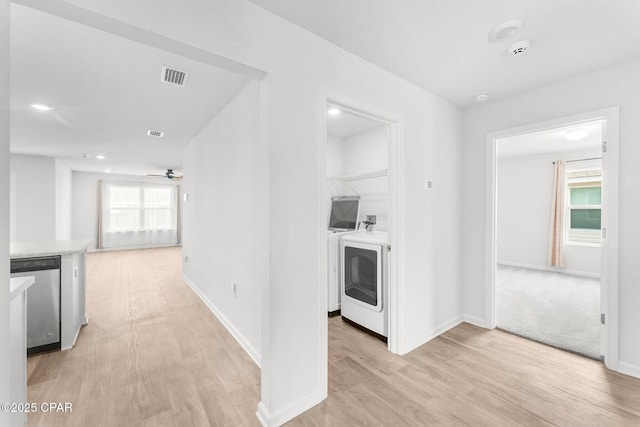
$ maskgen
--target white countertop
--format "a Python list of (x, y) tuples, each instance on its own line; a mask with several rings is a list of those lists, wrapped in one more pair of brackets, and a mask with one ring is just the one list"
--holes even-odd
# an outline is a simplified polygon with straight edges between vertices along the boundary
[(23, 292), (27, 289), (33, 284), (35, 283), (35, 276), (22, 276), (24, 277), (10, 278), (10, 300), (14, 299), (17, 296)]
[(70, 255), (70, 254), (86, 252), (88, 246), (92, 240), (90, 239), (80, 239), (78, 240), (67, 240), (45, 241), (21, 242), (15, 242), (10, 244), (10, 258), (12, 259), (59, 255)]

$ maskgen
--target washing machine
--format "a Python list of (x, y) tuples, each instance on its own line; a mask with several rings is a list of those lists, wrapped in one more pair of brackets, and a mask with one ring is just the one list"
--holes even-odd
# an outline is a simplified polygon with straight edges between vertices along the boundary
[(388, 267), (387, 260), (388, 244), (387, 233), (380, 231), (361, 231), (343, 236), (340, 240), (340, 256), (341, 311), (342, 317), (384, 337), (388, 337)]
[(337, 232), (327, 231), (327, 257), (328, 263), (327, 281), (328, 293), (328, 313), (331, 318), (340, 314), (341, 304), (340, 279), (340, 268), (341, 262), (340, 243), (342, 238), (346, 235), (356, 233), (356, 231)]

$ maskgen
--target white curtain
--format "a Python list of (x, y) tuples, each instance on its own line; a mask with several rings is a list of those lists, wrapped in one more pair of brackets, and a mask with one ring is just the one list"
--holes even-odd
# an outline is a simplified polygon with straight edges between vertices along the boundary
[(566, 176), (565, 171), (565, 165), (563, 161), (556, 161), (554, 164), (554, 189), (551, 214), (550, 241), (549, 261), (551, 266), (558, 267), (565, 267), (564, 250), (564, 223), (565, 201)]
[(178, 187), (171, 185), (160, 185), (145, 183), (113, 182), (100, 182), (98, 209), (99, 248), (150, 247), (178, 244), (179, 229), (178, 208)]

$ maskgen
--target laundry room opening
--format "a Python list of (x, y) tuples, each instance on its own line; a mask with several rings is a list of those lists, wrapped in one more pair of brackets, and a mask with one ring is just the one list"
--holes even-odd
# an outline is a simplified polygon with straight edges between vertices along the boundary
[(327, 221), (323, 225), (327, 248), (326, 274), (327, 294), (327, 315), (331, 322), (339, 321), (354, 331), (379, 338), (379, 346), (388, 343), (390, 306), (389, 299), (390, 268), (389, 257), (389, 243), (391, 208), (389, 167), (391, 130), (389, 123), (338, 103), (328, 101), (326, 105), (325, 184), (322, 207), (322, 215)]

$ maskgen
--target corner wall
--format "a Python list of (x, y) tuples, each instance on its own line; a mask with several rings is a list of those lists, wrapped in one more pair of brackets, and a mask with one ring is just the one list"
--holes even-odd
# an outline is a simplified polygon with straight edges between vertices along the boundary
[(261, 361), (261, 295), (268, 285), (269, 269), (269, 198), (267, 148), (259, 139), (260, 103), (259, 82), (251, 81), (211, 120), (185, 149), (183, 163), (184, 174), (183, 193), (188, 195), (188, 201), (184, 202), (183, 259), (183, 276), (260, 367)]
[[(9, 52), (9, 0), (0, 0), (0, 170), (9, 171), (10, 114)], [(10, 373), (12, 368), (10, 364), (10, 346), (5, 344), (10, 341), (9, 310), (10, 306), (9, 293), (9, 286), (2, 286), (0, 290), (0, 340), (3, 344), (0, 348), (0, 402), (10, 402)], [(9, 197), (9, 179), (0, 180), (0, 206), (0, 276), (6, 284), (10, 276), (9, 255)], [(9, 425), (9, 413), (0, 412), (0, 425)]]
[(15, 174), (15, 228), (16, 232), (15, 237), (16, 241), (56, 240), (56, 234), (56, 159), (48, 157), (16, 154), (11, 154), (9, 167), (11, 172)]
[(620, 366), (640, 376), (640, 343), (637, 339), (637, 326), (640, 322), (640, 289), (637, 285), (640, 269), (636, 254), (640, 253), (640, 229), (637, 225), (637, 219), (640, 215), (640, 200), (637, 196), (640, 186), (640, 176), (635, 159), (640, 158), (640, 126), (637, 119), (640, 115), (640, 60), (635, 60), (611, 67), (564, 80), (465, 111), (464, 157), (463, 262), (463, 301), (465, 314), (481, 321), (488, 319), (485, 304), (487, 272), (485, 268), (486, 203), (486, 139), (487, 133), (615, 106), (620, 106), (619, 187), (619, 350)]

